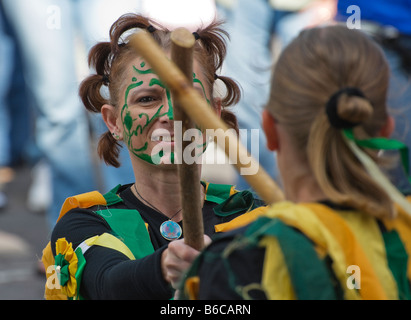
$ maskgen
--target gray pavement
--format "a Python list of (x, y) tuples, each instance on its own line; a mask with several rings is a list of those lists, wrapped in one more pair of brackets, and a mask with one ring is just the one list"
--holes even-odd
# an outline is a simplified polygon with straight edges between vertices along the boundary
[(9, 204), (4, 210), (0, 211), (0, 300), (43, 300), (45, 276), (39, 273), (37, 264), (41, 257), (42, 250), (47, 243), (49, 236), (49, 231), (47, 227), (45, 216), (41, 214), (30, 212), (26, 206), (27, 192), (30, 182), (30, 171), (27, 167), (16, 168), (16, 175), (13, 181), (9, 183), (6, 192), (8, 196)]

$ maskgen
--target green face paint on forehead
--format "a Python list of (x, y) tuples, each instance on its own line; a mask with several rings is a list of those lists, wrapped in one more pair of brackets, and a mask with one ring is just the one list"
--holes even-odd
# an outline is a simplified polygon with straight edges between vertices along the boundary
[[(170, 92), (159, 78), (151, 78), (149, 84), (150, 87), (156, 85), (157, 85), (166, 90), (167, 102), (169, 108), (168, 109), (167, 116), (168, 116), (170, 120), (174, 120), (174, 117), (172, 101)], [(133, 65), (133, 70), (137, 72), (139, 74), (152, 74), (156, 75), (152, 69), (142, 70), (138, 69), (134, 66)], [(142, 62), (139, 66), (144, 67), (145, 66), (145, 62)]]
[[(168, 108), (167, 112), (163, 112), (165, 105), (161, 105), (155, 113), (150, 118), (149, 114), (143, 112), (138, 114), (136, 118), (133, 118), (129, 109), (128, 100), (130, 91), (144, 84), (147, 81), (139, 80), (139, 76), (151, 74), (156, 76), (155, 72), (151, 69), (142, 70), (133, 65), (133, 71), (136, 75), (131, 78), (132, 83), (127, 86), (125, 93), (125, 101), (121, 111), (121, 117), (124, 131), (123, 138), (128, 148), (134, 155), (147, 162), (154, 164), (153, 158), (157, 159), (163, 156), (162, 151), (155, 155), (151, 155), (147, 153), (148, 145), (148, 141), (136, 146), (133, 141), (133, 137), (137, 137), (142, 134), (156, 119), (165, 116), (174, 121), (174, 113), (170, 91), (169, 91), (161, 80), (155, 77), (150, 78), (148, 85), (149, 87), (158, 86), (165, 90), (166, 94)], [(208, 103), (210, 104), (209, 98), (208, 100), (205, 89), (201, 81), (196, 76), (193, 72), (193, 83), (199, 83)], [(174, 163), (174, 153), (170, 154), (171, 163)], [(139, 68), (144, 68), (146, 64), (142, 62)]]

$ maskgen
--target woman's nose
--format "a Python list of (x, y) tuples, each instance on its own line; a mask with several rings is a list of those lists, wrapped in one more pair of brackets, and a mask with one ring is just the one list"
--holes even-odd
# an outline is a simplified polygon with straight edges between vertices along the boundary
[(174, 120), (174, 108), (172, 102), (171, 96), (168, 90), (167, 89), (166, 98), (164, 104), (164, 106), (161, 118), (167, 117), (166, 118), (169, 120)]

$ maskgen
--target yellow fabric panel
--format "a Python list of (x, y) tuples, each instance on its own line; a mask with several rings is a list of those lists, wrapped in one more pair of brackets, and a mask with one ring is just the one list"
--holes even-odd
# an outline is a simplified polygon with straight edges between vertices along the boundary
[(375, 219), (372, 217), (352, 211), (339, 211), (340, 215), (350, 227), (370, 262), (381, 284), (389, 299), (398, 300), (398, 290), (396, 282), (391, 272), (388, 264), (384, 241), (379, 227)]
[(232, 196), (234, 194), (238, 192), (235, 188), (235, 186), (232, 186), (230, 190), (230, 194), (228, 195)]
[[(379, 260), (385, 253), (381, 236), (375, 223), (368, 229), (364, 226), (366, 230), (358, 240), (355, 235), (358, 231), (350, 229), (349, 223), (339, 216), (336, 212), (321, 204), (306, 204), (298, 205), (285, 201), (266, 207), (260, 207), (229, 222), (215, 226), (216, 232), (224, 232), (247, 225), (263, 215), (280, 218), (284, 222), (299, 229), (315, 242), (317, 252), (328, 252), (334, 261), (333, 268), (343, 287), (347, 299), (382, 299), (395, 298), (396, 290), (396, 284), (390, 271), (386, 268), (387, 264), (386, 260), (380, 260), (380, 265), (374, 270), (375, 261)], [(348, 265), (359, 265), (361, 272), (361, 297), (353, 290), (347, 288), (346, 283), (348, 277), (347, 270)], [(365, 246), (374, 237), (373, 248)], [(357, 225), (353, 222), (353, 229), (359, 229), (361, 224)], [(391, 293), (388, 297), (386, 292)], [(363, 247), (368, 249), (364, 251)]]
[(113, 249), (122, 253), (127, 256), (130, 260), (135, 260), (135, 258), (131, 251), (129, 249), (121, 240), (114, 236), (108, 233), (103, 233), (102, 235), (93, 237), (86, 240), (85, 241), (85, 242), (88, 246), (97, 245), (108, 248)]
[[(94, 245), (95, 240), (100, 236), (97, 235), (95, 236), (87, 239), (83, 242), (86, 243), (90, 248), (93, 244)], [(84, 252), (83, 253), (84, 255)]]
[(261, 216), (266, 212), (268, 207), (259, 207), (242, 215), (228, 222), (216, 225), (215, 226), (215, 231), (218, 232), (225, 232), (238, 228), (245, 226), (250, 223), (251, 223), (256, 220), (259, 216)]
[(58, 220), (62, 217), (65, 213), (74, 208), (88, 208), (94, 205), (100, 204), (101, 205), (105, 205), (107, 204), (105, 199), (102, 194), (97, 191), (94, 191), (86, 193), (67, 198), (63, 204), (60, 213)]
[(194, 276), (196, 277), (191, 277), (186, 280), (184, 286), (185, 294), (188, 296), (189, 300), (198, 300), (198, 299), (200, 280), (198, 276)]
[(310, 238), (318, 246), (328, 252), (333, 260), (333, 268), (336, 276), (342, 285), (345, 295), (345, 299), (360, 299), (360, 296), (353, 290), (349, 290), (345, 284), (347, 278), (346, 269), (349, 264), (347, 264), (345, 254), (339, 243), (332, 234), (323, 224), (317, 216), (307, 207), (300, 205), (296, 205), (290, 202), (283, 202), (281, 203), (275, 204), (268, 210), (266, 215), (273, 218), (277, 217), (287, 224), (300, 230)]
[[(362, 299), (368, 299), (375, 300), (388, 298), (371, 264), (367, 258), (365, 253), (350, 228), (338, 214), (324, 205), (318, 204), (304, 204), (305, 208), (310, 208), (309, 212), (318, 217), (321, 228), (328, 230), (325, 232), (321, 232), (323, 239), (319, 241), (326, 241), (325, 244), (328, 248), (328, 251), (336, 264), (334, 269), (338, 278), (339, 278), (346, 294), (354, 291), (347, 288), (345, 284), (346, 270), (349, 265), (355, 265), (359, 266), (361, 273), (361, 287), (360, 291)], [(334, 252), (342, 253), (344, 257), (342, 259), (334, 260)], [(304, 228), (304, 223), (301, 221), (302, 230), (306, 231)]]
[(284, 260), (283, 254), (276, 238), (267, 236), (260, 241), (259, 245), (265, 248), (265, 255), (262, 278), (262, 286), (269, 300), (295, 300), (295, 295), (288, 270)]
[(301, 230), (319, 246), (327, 249), (333, 261), (333, 268), (336, 275), (342, 285), (346, 299), (354, 299), (359, 298), (355, 290), (351, 290), (347, 288), (346, 283), (347, 275), (346, 270), (349, 265), (359, 265), (361, 272), (361, 298), (368, 299), (388, 299), (372, 268), (362, 249), (349, 228), (341, 217), (325, 206), (317, 204), (294, 205), (290, 203), (283, 203), (279, 205), (275, 205), (267, 213), (268, 216), (281, 218), (284, 222)]

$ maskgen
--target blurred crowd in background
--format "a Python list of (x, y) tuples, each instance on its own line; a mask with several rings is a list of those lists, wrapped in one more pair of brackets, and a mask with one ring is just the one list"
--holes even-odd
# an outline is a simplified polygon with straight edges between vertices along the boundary
[[(268, 97), (271, 68), (279, 52), (304, 28), (329, 23), (346, 23), (347, 27), (360, 28), (378, 41), (386, 53), (392, 72), (390, 87), (389, 105), (396, 120), (395, 138), (411, 146), (411, 132), (409, 125), (411, 114), (411, 0), (340, 1), (332, 0), (185, 0), (35, 0), (2, 0), (0, 4), (0, 209), (7, 207), (8, 197), (7, 186), (20, 166), (31, 167), (30, 186), (27, 196), (27, 208), (34, 212), (44, 212), (50, 229), (54, 224), (64, 199), (69, 196), (97, 189), (104, 192), (118, 184), (132, 183), (133, 175), (125, 148), (121, 157), (122, 166), (117, 169), (107, 166), (96, 157), (96, 140), (106, 130), (101, 118), (87, 114), (78, 97), (78, 86), (88, 72), (87, 52), (97, 42), (108, 38), (110, 25), (121, 15), (130, 12), (141, 12), (172, 27), (184, 25), (191, 29), (200, 23), (207, 24), (216, 16), (226, 21), (225, 27), (230, 35), (226, 62), (220, 73), (237, 79), (241, 87), (243, 96), (235, 111), (242, 129), (261, 129), (261, 112)], [(236, 184), (238, 189), (248, 188), (246, 181), (231, 168), (206, 165), (202, 177), (213, 182)], [(257, 149), (250, 147), (251, 134), (239, 138), (251, 151), (258, 150), (254, 156), (278, 182), (279, 178), (272, 165), (276, 155), (266, 149), (264, 135), (261, 130)], [(406, 188), (403, 171), (394, 177), (398, 186)]]

